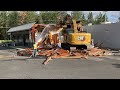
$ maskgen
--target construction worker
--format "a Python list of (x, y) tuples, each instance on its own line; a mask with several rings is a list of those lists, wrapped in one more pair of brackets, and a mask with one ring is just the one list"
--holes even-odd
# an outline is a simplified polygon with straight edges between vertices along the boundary
[(37, 49), (37, 44), (35, 44), (33, 45), (34, 49), (32, 55), (29, 57), (36, 57)]

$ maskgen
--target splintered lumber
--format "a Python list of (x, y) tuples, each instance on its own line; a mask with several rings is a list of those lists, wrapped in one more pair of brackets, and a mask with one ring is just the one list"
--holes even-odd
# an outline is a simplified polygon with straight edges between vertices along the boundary
[(44, 65), (48, 64), (49, 61), (52, 60), (51, 57), (47, 57), (47, 58), (43, 63)]
[(96, 48), (91, 49), (89, 52), (88, 50), (88, 55), (91, 56), (101, 56), (105, 55), (105, 50), (100, 49)]
[[(106, 52), (106, 50), (95, 48), (92, 49), (88, 51), (89, 50), (82, 50), (70, 51), (59, 48), (54, 48), (50, 50), (42, 49), (38, 52), (39, 57), (40, 56), (46, 56), (47, 57), (43, 64), (46, 65), (48, 64), (48, 62), (54, 59), (60, 58), (69, 59), (78, 59), (83, 58), (84, 59), (88, 59), (88, 56), (101, 57), (107, 55)], [(29, 48), (28, 48), (24, 50), (20, 50), (18, 51), (18, 55), (25, 56), (23, 55), (28, 55), (32, 54), (33, 49)]]

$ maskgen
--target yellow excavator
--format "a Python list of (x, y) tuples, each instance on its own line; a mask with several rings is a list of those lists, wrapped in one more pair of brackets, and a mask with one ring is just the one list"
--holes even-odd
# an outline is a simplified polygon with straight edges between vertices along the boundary
[[(61, 39), (62, 41), (61, 46), (63, 49), (70, 50), (76, 50), (80, 49), (81, 50), (85, 49), (89, 50), (95, 47), (94, 46), (94, 45), (91, 33), (86, 33), (88, 32), (83, 31), (83, 27), (82, 27), (81, 23), (76, 23), (80, 21), (72, 20), (73, 22), (72, 27), (65, 28), (61, 34)], [(80, 32), (78, 28), (78, 26), (80, 28)]]

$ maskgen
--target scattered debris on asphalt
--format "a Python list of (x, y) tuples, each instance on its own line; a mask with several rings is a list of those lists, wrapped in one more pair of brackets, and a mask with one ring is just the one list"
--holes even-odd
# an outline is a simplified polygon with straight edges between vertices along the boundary
[(91, 49), (89, 52), (88, 50), (88, 55), (91, 56), (101, 56), (105, 55), (105, 50), (100, 49), (96, 48)]
[(18, 56), (27, 56), (32, 54), (33, 50), (32, 48), (25, 48), (27, 49), (18, 50), (17, 53)]
[[(44, 65), (48, 64), (48, 62), (54, 59), (59, 58), (81, 58), (86, 59), (89, 57), (87, 56), (92, 56), (99, 57), (108, 55), (109, 54), (105, 52), (109, 52), (107, 51), (102, 49), (98, 49), (97, 47), (95, 48), (94, 48), (90, 50), (84, 50), (70, 51), (59, 48), (55, 48), (50, 50), (42, 49), (39, 48), (38, 51), (38, 56), (45, 56), (46, 58), (46, 59), (43, 63)], [(18, 50), (17, 55), (22, 56), (24, 56), (31, 55), (33, 50), (32, 48), (28, 48), (24, 50)]]

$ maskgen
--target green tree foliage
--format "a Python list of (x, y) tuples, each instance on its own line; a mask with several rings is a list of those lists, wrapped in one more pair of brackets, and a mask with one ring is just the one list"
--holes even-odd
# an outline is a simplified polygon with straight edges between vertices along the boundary
[(13, 27), (17, 26), (19, 22), (18, 21), (19, 17), (18, 19), (19, 15), (17, 11), (11, 11), (13, 12), (9, 13), (8, 18), (8, 22), (7, 23), (9, 27)]
[(43, 23), (42, 14), (40, 12), (37, 17), (37, 18), (39, 22), (39, 23)]
[(94, 24), (94, 22), (93, 13), (91, 12), (90, 11), (87, 17), (87, 22), (90, 23)]
[(29, 11), (27, 14), (26, 19), (26, 23), (28, 23), (35, 22), (35, 21), (38, 17), (37, 13), (34, 11)]
[(40, 13), (43, 23), (47, 24), (52, 23), (56, 23), (58, 19), (59, 16), (63, 16), (67, 13), (59, 11), (58, 11), (41, 11), (41, 13)]
[(73, 19), (77, 20), (81, 20), (82, 19), (82, 15), (83, 15), (82, 11), (72, 11), (71, 15)]
[(26, 24), (27, 22), (26, 21), (26, 17), (28, 13), (28, 11), (19, 11), (19, 25)]
[(6, 11), (1, 11), (0, 14), (0, 25), (1, 27), (5, 27), (6, 25), (7, 19), (7, 15)]
[(7, 30), (7, 27), (6, 29), (7, 25), (7, 12), (5, 11), (1, 11), (0, 14), (0, 39), (4, 39), (5, 38), (6, 39), (7, 38), (6, 36), (7, 32), (6, 34)]
[(102, 18), (103, 18), (103, 22), (106, 21), (108, 21), (108, 18), (106, 14), (104, 14)]
[(118, 17), (119, 23), (120, 21), (120, 17)]
[(46, 24), (54, 22), (52, 20), (54, 19), (52, 18), (56, 19), (56, 17), (54, 17), (55, 13), (51, 11), (42, 11), (40, 14), (42, 18), (44, 24), (45, 23)]
[(67, 11), (59, 11), (58, 14), (57, 19), (60, 20), (64, 20), (66, 15), (67, 15)]
[(98, 14), (95, 18), (95, 24), (99, 24), (103, 21), (102, 18), (102, 13), (100, 11), (99, 16)]
[(38, 17), (37, 13), (34, 11), (21, 11), (19, 14), (19, 23), (20, 25), (29, 23), (34, 22), (35, 22), (35, 21)]
[(83, 13), (81, 21), (83, 24), (83, 25), (87, 25), (87, 19), (85, 17), (84, 13)]
[(118, 20), (120, 23), (120, 11), (119, 14)]
[(80, 20), (83, 24), (84, 25), (88, 24), (87, 23), (87, 19), (85, 17), (84, 13), (81, 11), (72, 11), (72, 14), (71, 15), (73, 19)]
[[(100, 11), (99, 16), (98, 14), (95, 18), (95, 24), (100, 24), (102, 22), (108, 21), (108, 18), (106, 14), (102, 14)], [(106, 20), (105, 21), (105, 19), (106, 19)]]
[(67, 15), (67, 11), (59, 11), (58, 13), (58, 17), (59, 15), (62, 19)]

